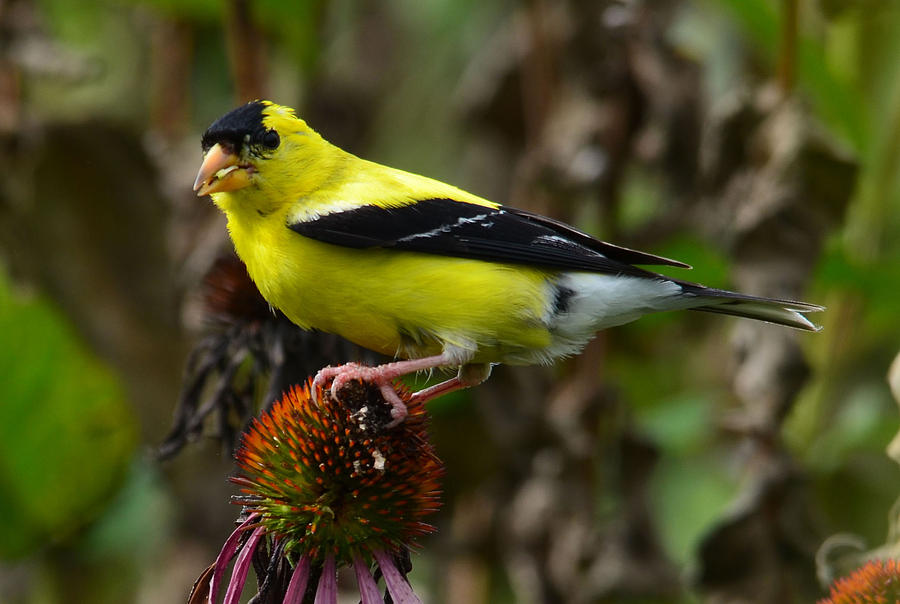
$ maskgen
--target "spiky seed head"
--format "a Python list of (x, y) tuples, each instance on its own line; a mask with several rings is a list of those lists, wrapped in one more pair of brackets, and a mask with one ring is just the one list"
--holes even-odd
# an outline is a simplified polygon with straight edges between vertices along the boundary
[(900, 602), (900, 560), (889, 559), (887, 560), (871, 560), (847, 576), (838, 580), (832, 585), (830, 597), (820, 601), (819, 604), (882, 604)]
[(377, 388), (360, 383), (358, 388), (343, 388), (340, 401), (311, 382), (294, 388), (250, 425), (235, 456), (241, 473), (231, 480), (240, 485), (245, 496), (235, 499), (261, 516), (259, 521), (268, 534), (284, 542), (284, 553), (308, 557), (316, 564), (333, 555), (339, 565), (348, 565), (361, 557), (370, 560), (374, 551), (399, 551), (414, 544), (416, 538), (434, 530), (423, 520), (440, 507), (439, 479), (444, 469), (428, 441), (424, 406), (413, 401), (408, 390), (398, 386), (398, 393), (410, 412), (404, 423), (390, 429), (385, 428), (385, 404)]

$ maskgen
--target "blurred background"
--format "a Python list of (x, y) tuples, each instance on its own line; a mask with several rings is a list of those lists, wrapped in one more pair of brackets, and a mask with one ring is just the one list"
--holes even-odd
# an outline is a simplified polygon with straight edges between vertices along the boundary
[[(746, 603), (813, 602), (830, 582), (870, 556), (900, 556), (894, 503), (900, 493), (898, 410), (887, 379), (900, 337), (900, 4), (886, 0), (221, 0), (0, 0), (0, 601), (12, 603), (185, 601), (193, 581), (214, 558), (234, 523), (230, 423), (244, 420), (215, 410), (160, 461), (157, 449), (170, 433), (192, 348), (228, 334), (212, 320), (201, 285), (216, 261), (231, 254), (223, 217), (189, 190), (201, 159), (199, 136), (212, 121), (241, 102), (264, 97), (293, 107), (327, 139), (363, 157), (447, 181), (494, 200), (555, 216), (609, 241), (689, 262), (695, 270), (670, 274), (715, 286), (826, 304), (821, 334), (810, 334), (699, 313), (669, 313), (601, 333), (581, 356), (548, 368), (498, 369), (486, 385), (431, 404), (433, 440), (447, 467), (444, 507), (413, 561), (412, 583), (426, 602), (537, 602)], [(310, 363), (347, 361), (347, 348), (309, 335)], [(194, 379), (200, 403), (215, 383)], [(264, 374), (252, 392), (266, 392)]]

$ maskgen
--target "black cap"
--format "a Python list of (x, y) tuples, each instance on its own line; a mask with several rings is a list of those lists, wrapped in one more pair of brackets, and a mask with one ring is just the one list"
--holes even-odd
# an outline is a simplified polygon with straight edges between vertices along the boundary
[(235, 109), (215, 121), (202, 136), (202, 148), (205, 152), (214, 145), (218, 143), (228, 146), (235, 152), (239, 151), (244, 143), (248, 141), (252, 144), (261, 144), (268, 131), (263, 124), (263, 111), (266, 105), (263, 101), (256, 100)]

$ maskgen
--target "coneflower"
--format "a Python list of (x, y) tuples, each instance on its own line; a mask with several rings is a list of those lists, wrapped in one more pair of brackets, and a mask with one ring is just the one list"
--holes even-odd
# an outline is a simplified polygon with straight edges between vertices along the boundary
[(337, 569), (353, 567), (363, 604), (384, 602), (376, 578), (382, 577), (393, 603), (419, 602), (406, 579), (409, 549), (417, 538), (434, 530), (423, 520), (441, 506), (438, 480), (444, 471), (427, 438), (425, 413), (422, 404), (412, 401), (409, 392), (400, 386), (399, 394), (408, 406), (409, 415), (401, 425), (388, 429), (390, 410), (377, 388), (356, 381), (343, 389), (339, 400), (310, 383), (294, 388), (250, 425), (236, 454), (239, 475), (232, 479), (244, 494), (233, 499), (244, 506), (241, 524), (227, 540), (207, 579), (199, 580), (194, 592), (209, 592), (209, 602), (216, 602), (228, 564), (237, 556), (225, 593), (226, 604), (236, 603), (244, 587), (250, 564), (255, 561), (261, 601), (337, 603)]
[(892, 604), (900, 602), (900, 561), (893, 559), (882, 560), (878, 559), (869, 561), (846, 577), (839, 579), (832, 584), (829, 597), (820, 601), (819, 604)]

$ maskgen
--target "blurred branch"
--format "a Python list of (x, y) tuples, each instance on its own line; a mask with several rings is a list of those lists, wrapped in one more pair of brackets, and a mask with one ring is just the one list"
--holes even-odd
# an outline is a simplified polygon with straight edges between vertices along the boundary
[[(800, 297), (822, 250), (825, 239), (839, 222), (855, 182), (856, 166), (828, 141), (821, 138), (799, 101), (784, 102), (783, 91), (765, 85), (753, 94), (729, 100), (727, 112), (714, 112), (711, 130), (717, 134), (706, 140), (705, 156), (716, 159), (705, 165), (712, 201), (706, 213), (732, 247), (735, 258), (735, 280), (740, 290), (766, 296), (791, 299)], [(811, 373), (795, 332), (744, 321), (736, 326), (734, 391), (743, 406), (727, 423), (743, 441), (745, 484), (732, 509), (703, 540), (701, 584), (710, 601), (760, 603), (808, 600), (818, 587), (810, 580), (817, 535), (809, 519), (807, 490), (801, 474), (782, 442), (782, 425)]]
[(779, 52), (777, 68), (777, 78), (782, 92), (787, 96), (794, 89), (799, 18), (798, 20), (799, 5), (798, 0), (781, 0), (781, 10), (782, 14)]
[(19, 124), (21, 107), (21, 80), (18, 66), (10, 58), (7, 50), (11, 47), (16, 25), (15, 15), (11, 8), (17, 3), (12, 0), (0, 3), (0, 134), (14, 133), (18, 128)]
[(189, 23), (168, 17), (159, 17), (151, 35), (151, 116), (150, 121), (154, 130), (162, 135), (166, 141), (176, 142), (184, 135), (189, 123), (189, 85), (193, 51), (193, 30)]
[(882, 134), (877, 139), (879, 143), (867, 166), (868, 178), (863, 179), (857, 195), (857, 199), (851, 208), (847, 226), (845, 230), (848, 242), (847, 247), (851, 257), (867, 262), (875, 262), (883, 254), (888, 243), (890, 222), (889, 216), (896, 211), (891, 207), (892, 198), (897, 198), (898, 168), (900, 164), (900, 85), (894, 84), (885, 113), (878, 128)]
[[(887, 379), (892, 394), (897, 404), (900, 405), (900, 353), (894, 359), (888, 371)], [(900, 463), (900, 431), (892, 440), (887, 449), (887, 453), (895, 462)]]
[(264, 37), (255, 23), (251, 8), (251, 0), (228, 0), (225, 13), (226, 38), (237, 103), (243, 103), (267, 97), (267, 77), (265, 43)]
[(524, 108), (526, 143), (528, 147), (538, 145), (553, 102), (557, 83), (556, 71), (558, 67), (559, 58), (554, 36), (548, 30), (552, 27), (554, 19), (552, 7), (544, 0), (529, 0), (525, 16), (527, 23), (526, 30), (528, 34), (527, 52), (523, 53), (522, 70), (522, 100)]

